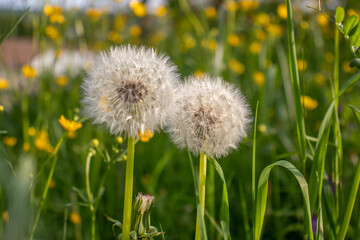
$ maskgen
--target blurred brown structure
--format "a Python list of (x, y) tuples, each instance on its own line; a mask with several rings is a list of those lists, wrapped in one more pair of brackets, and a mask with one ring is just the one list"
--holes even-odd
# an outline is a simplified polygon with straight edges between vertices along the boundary
[(8, 38), (8, 39), (4, 41), (0, 47), (0, 67), (7, 67), (13, 69), (19, 68), (20, 67), (26, 64), (29, 64), (32, 58), (36, 53), (34, 51), (33, 42), (31, 38)]

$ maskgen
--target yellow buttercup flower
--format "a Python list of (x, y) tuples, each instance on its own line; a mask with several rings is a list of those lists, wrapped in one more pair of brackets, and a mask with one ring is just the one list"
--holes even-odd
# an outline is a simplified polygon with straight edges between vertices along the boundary
[(140, 2), (136, 0), (131, 0), (130, 3), (130, 7), (135, 15), (138, 17), (144, 17), (146, 14), (146, 5), (142, 2)]
[(260, 29), (255, 31), (255, 37), (258, 39), (256, 40), (262, 41), (266, 40), (266, 33), (262, 30)]
[(303, 20), (304, 21), (301, 21), (300, 25), (302, 29), (306, 30), (307, 29), (309, 28), (309, 23), (307, 21)]
[(35, 136), (36, 131), (34, 127), (29, 127), (28, 130), (28, 135), (31, 136)]
[(64, 87), (65, 86), (68, 84), (68, 78), (66, 76), (62, 75), (58, 77), (57, 76), (56, 81), (57, 85)]
[(134, 26), (131, 26), (129, 31), (131, 36), (137, 38), (135, 37), (139, 37), (140, 36), (142, 32), (141, 27), (137, 25), (132, 25)]
[(253, 0), (243, 0), (239, 2), (239, 8), (241, 11), (245, 11), (254, 10), (258, 8), (259, 4), (257, 1)]
[(9, 147), (13, 147), (17, 144), (17, 140), (16, 137), (9, 136), (5, 136), (3, 139), (4, 144)]
[(277, 12), (278, 16), (282, 19), (287, 19), (287, 8), (285, 4), (279, 4), (277, 10)]
[(28, 65), (24, 65), (26, 66), (23, 66), (22, 71), (23, 75), (28, 78), (35, 78), (37, 75), (37, 73), (36, 69), (35, 69)]
[(67, 119), (62, 115), (61, 116), (58, 121), (59, 121), (59, 122), (64, 129), (69, 132), (74, 132), (78, 129), (82, 127), (82, 124), (75, 121), (71, 121)]
[(0, 105), (0, 113), (4, 111), (4, 106), (2, 105)]
[(91, 20), (94, 21), (94, 22), (99, 20), (103, 12), (101, 9), (90, 8), (86, 10), (86, 14), (89, 18), (90, 17)]
[(72, 212), (70, 215), (70, 220), (73, 224), (77, 225), (81, 224), (81, 217), (79, 213), (77, 212)]
[(201, 78), (204, 74), (205, 73), (201, 70), (196, 70), (194, 73), (195, 76)]
[(317, 21), (320, 26), (322, 27), (326, 26), (329, 22), (329, 20), (325, 15), (321, 14), (320, 13), (317, 17)]
[(306, 70), (308, 65), (306, 61), (302, 59), (298, 59), (300, 60), (297, 60), (298, 70), (302, 71)]
[(59, 24), (63, 23), (65, 19), (63, 15), (64, 14), (59, 13), (55, 13), (55, 14), (50, 15), (49, 19), (51, 23), (59, 23)]
[(325, 61), (329, 63), (333, 63), (335, 58), (334, 54), (331, 52), (326, 52), (325, 55)]
[(258, 42), (252, 42), (250, 45), (250, 52), (253, 54), (258, 54), (261, 50), (262, 47), (260, 43)]
[(108, 34), (108, 39), (113, 42), (117, 44), (118, 44), (122, 42), (123, 38), (120, 34), (119, 32), (115, 31), (110, 31)]
[(4, 211), (2, 214), (2, 219), (7, 223), (9, 223), (9, 212), (8, 211)]
[(91, 145), (95, 147), (98, 147), (99, 145), (99, 140), (95, 138), (91, 141)]
[(60, 34), (58, 30), (53, 26), (48, 26), (45, 28), (45, 32), (48, 37), (53, 40), (57, 40), (59, 38)]
[(227, 1), (226, 4), (226, 10), (231, 11), (229, 12), (233, 12), (236, 11), (238, 6), (237, 5), (236, 1), (230, 0), (231, 1)]
[(257, 71), (253, 73), (252, 76), (253, 80), (257, 85), (262, 86), (264, 84), (265, 80), (265, 76), (262, 72), (258, 71)]
[(49, 19), (51, 23), (63, 23), (65, 19), (62, 13), (62, 7), (58, 5), (52, 6), (48, 4), (46, 4), (43, 9), (44, 14), (49, 17)]
[(217, 46), (217, 41), (214, 39), (203, 39), (201, 43), (203, 47), (207, 48), (212, 51), (216, 51), (215, 50)]
[(44, 130), (40, 130), (36, 135), (35, 142), (35, 146), (38, 150), (42, 151), (51, 152), (53, 151), (53, 148), (50, 142), (48, 133)]
[(255, 18), (254, 22), (259, 25), (266, 26), (268, 26), (270, 23), (270, 16), (268, 14), (264, 13), (260, 13), (256, 15)]
[(236, 73), (240, 75), (244, 73), (245, 69), (245, 68), (244, 64), (235, 59), (230, 59), (229, 64), (229, 68)]
[(28, 152), (30, 148), (30, 144), (28, 142), (24, 142), (26, 143), (23, 143), (23, 150), (24, 152)]
[(318, 73), (316, 74), (315, 74), (314, 78), (317, 84), (321, 86), (325, 86), (326, 84), (326, 78), (322, 75), (324, 74)]
[(304, 107), (305, 109), (310, 111), (316, 108), (317, 108), (318, 104), (318, 102), (314, 99), (311, 98), (311, 97), (303, 95), (302, 97), (301, 95), (301, 103)]
[(161, 17), (165, 16), (167, 12), (167, 8), (164, 6), (158, 6), (155, 10), (155, 12), (156, 16)]
[(0, 89), (8, 89), (9, 87), (9, 83), (6, 79), (2, 78), (0, 78)]
[(229, 44), (230, 45), (234, 47), (236, 47), (240, 45), (241, 43), (240, 38), (235, 34), (229, 34), (227, 38), (227, 40)]
[(217, 12), (216, 8), (212, 7), (208, 7), (206, 8), (205, 8), (204, 12), (206, 16), (207, 17), (211, 19), (216, 18), (217, 14)]
[(51, 179), (49, 186), (50, 190), (51, 189), (55, 188), (56, 184), (55, 180)]
[(185, 48), (188, 49), (192, 48), (196, 46), (196, 41), (190, 34), (186, 34), (183, 36), (183, 40)]
[(147, 142), (151, 140), (150, 139), (153, 137), (153, 133), (149, 130), (144, 130), (146, 131), (140, 131), (139, 136), (139, 140), (143, 142)]
[(271, 24), (269, 25), (268, 25), (266, 29), (270, 35), (271, 35), (275, 37), (281, 37), (283, 33), (283, 29), (281, 25), (277, 24)]
[(117, 138), (115, 139), (118, 144), (122, 144), (123, 143), (123, 139), (120, 135), (119, 137), (115, 137)]

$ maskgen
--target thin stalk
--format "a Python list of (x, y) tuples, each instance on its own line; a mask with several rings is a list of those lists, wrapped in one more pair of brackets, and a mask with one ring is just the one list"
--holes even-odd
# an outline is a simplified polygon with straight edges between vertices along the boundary
[[(213, 165), (209, 165), (208, 171), (207, 190), (206, 197), (207, 207), (209, 215), (215, 219), (215, 170)], [(215, 228), (213, 224), (212, 223), (208, 229), (210, 238), (211, 239), (215, 239)]]
[(257, 101), (255, 116), (254, 124), (253, 143), (252, 162), (252, 209), (253, 215), (252, 228), (253, 238), (255, 235), (255, 215), (256, 197), (256, 181), (255, 177), (256, 173), (255, 168), (256, 170), (256, 141), (257, 123), (258, 113), (259, 101)]
[(205, 153), (201, 153), (200, 155), (199, 172), (199, 183), (198, 187), (199, 197), (201, 208), (201, 210), (202, 216), (197, 215), (196, 228), (195, 240), (200, 240), (199, 217), (203, 218), (204, 217), (205, 203), (205, 199), (206, 179), (206, 165), (207, 161)]
[(25, 91), (21, 101), (22, 120), (23, 136), (23, 142), (29, 144), (30, 142), (29, 140), (29, 136), (27, 132), (29, 127), (29, 115), (28, 110), (29, 104), (29, 100), (27, 91)]
[(93, 153), (94, 152), (90, 151), (87, 157), (86, 162), (86, 190), (88, 198), (90, 213), (91, 211), (91, 239), (94, 240), (95, 240), (95, 229), (96, 215), (95, 210), (93, 204), (93, 199), (91, 194), (90, 183), (90, 176), (89, 178), (90, 172), (90, 164)]
[(133, 179), (134, 163), (135, 141), (134, 137), (128, 137), (127, 154), (126, 168), (125, 185), (124, 205), (123, 218), (123, 225), (122, 240), (128, 240), (130, 235), (131, 221), (132, 200), (133, 188)]
[(353, 183), (351, 189), (349, 199), (345, 212), (344, 218), (341, 225), (338, 237), (337, 239), (340, 240), (346, 239), (345, 238), (347, 232), (354, 206), (360, 182), (360, 163), (358, 163)]
[(35, 234), (39, 219), (40, 219), (41, 212), (44, 207), (47, 196), (48, 191), (56, 166), (57, 162), (57, 158), (58, 159), (56, 155), (58, 151), (58, 150), (62, 143), (65, 136), (65, 132), (58, 142), (54, 150), (49, 157), (54, 158), (53, 162), (51, 166), (50, 172), (48, 176), (46, 184), (44, 189), (43, 192), (39, 207), (35, 218), (33, 227), (31, 231), (30, 240), (33, 240)]

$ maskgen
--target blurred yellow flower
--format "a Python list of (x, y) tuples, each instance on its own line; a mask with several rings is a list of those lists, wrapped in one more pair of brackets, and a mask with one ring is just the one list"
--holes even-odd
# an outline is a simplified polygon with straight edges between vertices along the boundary
[(322, 75), (324, 74), (318, 73), (316, 73), (314, 77), (316, 83), (321, 86), (325, 86), (326, 84), (326, 78)]
[(53, 40), (57, 40), (59, 38), (60, 34), (58, 30), (53, 26), (48, 26), (45, 28), (45, 32), (48, 37)]
[(244, 73), (245, 69), (245, 68), (244, 64), (235, 59), (230, 59), (229, 64), (229, 68), (236, 73), (240, 75)]
[(185, 47), (185, 48), (189, 49), (195, 47), (196, 45), (196, 40), (189, 34), (184, 34), (183, 36), (183, 40)]
[(161, 17), (165, 16), (167, 12), (167, 10), (166, 6), (158, 6), (155, 10), (155, 12), (156, 16)]
[(65, 19), (63, 15), (64, 14), (59, 13), (55, 13), (51, 15), (50, 15), (49, 19), (51, 23), (59, 23), (59, 24), (63, 23)]
[(360, 14), (358, 12), (351, 8), (350, 7), (347, 11), (347, 13), (348, 17), (352, 17), (350, 16), (355, 15), (359, 17), (360, 19)]
[(155, 45), (159, 43), (165, 39), (166, 37), (166, 36), (163, 32), (159, 31), (156, 32), (151, 36), (150, 41), (153, 45)]
[(121, 15), (117, 15), (119, 16), (116, 16), (114, 23), (114, 29), (118, 31), (122, 30), (125, 25), (126, 20), (125, 16)]
[(100, 9), (90, 8), (86, 10), (86, 14), (89, 18), (90, 17), (91, 20), (95, 22), (98, 21), (103, 13), (104, 12)]
[(259, 132), (263, 133), (267, 131), (267, 128), (265, 124), (259, 124), (258, 131), (259, 129)]
[(50, 183), (49, 184), (49, 188), (51, 189), (55, 188), (56, 184), (55, 180), (51, 179)]
[(92, 138), (91, 144), (92, 146), (97, 147), (99, 146), (99, 140), (95, 138), (93, 140)]
[(318, 24), (323, 27), (327, 25), (329, 23), (329, 19), (324, 15), (322, 14), (318, 14), (317, 19)]
[(333, 63), (335, 58), (334, 54), (331, 52), (326, 52), (325, 55), (325, 61), (329, 63)]
[(123, 38), (121, 34), (119, 32), (115, 31), (110, 31), (108, 34), (108, 39), (116, 44), (120, 44), (122, 42)]
[(287, 8), (285, 4), (279, 4), (277, 10), (277, 15), (282, 19), (287, 19)]
[(240, 38), (235, 34), (229, 34), (227, 38), (227, 40), (229, 44), (230, 45), (234, 47), (236, 47), (240, 45), (241, 43)]
[(238, 6), (237, 5), (236, 1), (232, 0), (228, 0), (230, 1), (226, 1), (226, 10), (232, 12), (236, 11)]
[(76, 132), (69, 132), (71, 131), (67, 132), (67, 137), (70, 139), (72, 139), (76, 138), (77, 135)]
[(253, 0), (241, 0), (239, 3), (239, 10), (244, 11), (254, 10), (258, 8), (259, 4), (257, 1)]
[(9, 83), (6, 79), (2, 78), (0, 78), (0, 89), (8, 89), (9, 87)]
[(264, 26), (268, 26), (270, 23), (270, 16), (268, 14), (264, 13), (260, 13), (255, 16), (255, 21), (254, 19), (255, 24), (261, 25)]
[(131, 26), (129, 31), (131, 36), (136, 38), (140, 36), (142, 32), (142, 31), (141, 27), (137, 25), (132, 25), (134, 26)]
[(262, 47), (260, 43), (258, 42), (253, 42), (251, 43), (249, 48), (251, 53), (254, 54), (258, 54), (261, 50)]
[(72, 212), (70, 215), (70, 220), (73, 224), (77, 225), (81, 224), (81, 217), (79, 213), (77, 212)]
[(24, 142), (26, 143), (23, 143), (23, 150), (24, 152), (28, 152), (30, 148), (30, 144), (28, 142)]
[(16, 145), (17, 144), (17, 140), (16, 137), (7, 136), (6, 135), (3, 139), (4, 144), (9, 147), (12, 147)]
[(49, 4), (46, 4), (43, 9), (44, 14), (48, 16), (51, 16), (53, 14), (62, 13), (62, 7), (58, 5), (55, 5), (53, 6)]
[(255, 31), (255, 36), (257, 39), (257, 40), (261, 41), (265, 41), (266, 39), (266, 34), (263, 30), (259, 29)]
[(144, 130), (146, 131), (140, 131), (139, 136), (139, 140), (143, 142), (147, 142), (153, 137), (153, 133), (149, 130)]
[(194, 74), (196, 77), (201, 78), (204, 74), (204, 72), (203, 71), (198, 69), (198, 70), (195, 71)]
[(82, 127), (82, 124), (75, 121), (71, 121), (67, 119), (62, 115), (61, 116), (58, 120), (61, 125), (66, 131), (70, 132), (74, 132), (78, 129)]
[(2, 214), (2, 219), (7, 223), (9, 223), (9, 212), (8, 211), (4, 211)]
[(271, 24), (269, 25), (268, 25), (267, 29), (266, 29), (269, 34), (275, 37), (281, 37), (283, 33), (283, 29), (281, 25), (277, 24)]
[(142, 2), (140, 2), (136, 0), (131, 0), (130, 3), (130, 7), (135, 15), (138, 17), (144, 17), (146, 14), (146, 5)]
[(298, 69), (299, 71), (303, 71), (307, 69), (308, 66), (307, 61), (306, 61), (302, 59), (298, 59), (297, 61)]
[(207, 48), (212, 51), (216, 51), (215, 50), (217, 46), (217, 41), (214, 39), (203, 39), (201, 43), (203, 47)]
[(62, 86), (62, 87), (67, 85), (68, 83), (68, 78), (66, 76), (62, 75), (58, 77), (57, 76), (56, 81), (57, 85)]
[(28, 130), (28, 135), (31, 136), (35, 136), (36, 131), (34, 127), (29, 127)]
[(48, 132), (44, 130), (41, 130), (37, 132), (35, 140), (35, 146), (38, 150), (42, 151), (51, 152), (53, 151), (53, 148), (50, 142)]
[(356, 68), (351, 68), (350, 66), (350, 62), (348, 61), (343, 61), (342, 63), (342, 67), (343, 71), (345, 71), (347, 73), (354, 73), (356, 70)]
[(115, 140), (118, 144), (122, 144), (123, 143), (123, 139), (120, 135), (118, 138), (117, 136)]
[(257, 71), (253, 73), (252, 76), (253, 80), (257, 85), (262, 86), (264, 84), (265, 80), (265, 76), (262, 72), (258, 71)]
[(0, 105), (0, 113), (4, 111), (4, 106), (2, 105)]
[(208, 7), (204, 10), (206, 17), (213, 19), (211, 18), (216, 18), (217, 14), (217, 12), (216, 8), (212, 7)]
[(26, 66), (23, 66), (22, 71), (23, 75), (27, 78), (35, 78), (37, 76), (37, 72), (36, 69), (35, 69), (28, 65), (24, 65)]
[(309, 23), (307, 21), (303, 20), (304, 21), (301, 21), (300, 25), (302, 29), (306, 30), (307, 29), (309, 28)]
[(312, 99), (312, 98), (308, 96), (302, 95), (301, 98), (301, 103), (304, 107), (305, 109), (310, 111), (316, 108), (317, 108), (318, 104), (318, 102), (314, 99)]

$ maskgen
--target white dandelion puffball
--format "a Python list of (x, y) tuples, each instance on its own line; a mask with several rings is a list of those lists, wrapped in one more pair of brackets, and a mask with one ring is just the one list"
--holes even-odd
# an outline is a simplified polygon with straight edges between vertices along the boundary
[(223, 81), (221, 77), (211, 77), (206, 75), (202, 77), (189, 77), (179, 89), (174, 100), (175, 108), (170, 117), (168, 130), (174, 143), (181, 148), (188, 148), (193, 154), (198, 155), (201, 153), (211, 156), (219, 157), (227, 155), (231, 149), (235, 149), (240, 141), (247, 136), (247, 131), (251, 120), (249, 107), (242, 93), (232, 85)]
[(124, 133), (128, 136), (137, 137), (139, 133), (148, 130), (154, 132), (164, 125), (170, 104), (173, 100), (173, 94), (178, 81), (177, 69), (167, 56), (157, 54), (154, 49), (127, 45), (129, 46), (114, 47), (102, 53), (96, 58), (93, 66), (87, 72), (88, 76), (84, 80), (82, 87), (84, 95), (83, 101), (86, 113), (94, 119), (94, 123), (103, 124), (107, 126), (112, 134), (119, 134)]

